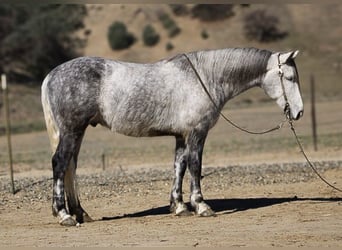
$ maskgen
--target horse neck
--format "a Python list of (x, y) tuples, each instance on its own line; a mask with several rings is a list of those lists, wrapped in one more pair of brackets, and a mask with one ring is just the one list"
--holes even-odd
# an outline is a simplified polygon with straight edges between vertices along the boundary
[(198, 66), (202, 71), (202, 75), (206, 77), (205, 81), (212, 92), (214, 96), (213, 97), (223, 106), (228, 100), (253, 87), (260, 86), (266, 72), (267, 62), (271, 53), (267, 51), (252, 49), (226, 49), (224, 50), (208, 51), (200, 52), (196, 55), (194, 55), (197, 60)]

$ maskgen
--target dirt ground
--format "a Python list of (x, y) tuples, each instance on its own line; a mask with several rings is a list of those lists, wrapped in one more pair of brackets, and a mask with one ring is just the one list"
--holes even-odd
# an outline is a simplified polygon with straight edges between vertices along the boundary
[[(0, 233), (0, 246), (175, 246), (206, 246), (210, 247), (233, 246), (271, 246), (342, 247), (342, 199), (340, 194), (332, 190), (306, 171), (269, 171), (270, 167), (256, 166), (264, 170), (255, 173), (256, 168), (248, 169), (241, 167), (241, 171), (234, 171), (238, 166), (229, 169), (219, 168), (212, 173), (213, 168), (209, 169), (203, 181), (203, 189), (206, 200), (216, 212), (216, 217), (203, 218), (195, 215), (184, 217), (178, 217), (168, 213), (168, 198), (171, 181), (171, 176), (148, 170), (131, 172), (126, 179), (122, 176), (111, 182), (111, 177), (118, 174), (110, 171), (103, 173), (85, 173), (80, 176), (82, 203), (95, 222), (82, 224), (78, 227), (63, 227), (57, 224), (57, 219), (51, 215), (51, 178), (43, 178), (44, 173), (40, 172), (36, 180), (33, 172), (20, 180), (28, 180), (14, 196), (3, 192), (0, 207), (1, 222)], [(342, 183), (341, 161), (337, 168), (324, 170), (324, 176), (336, 183)], [(145, 174), (145, 179), (138, 181), (127, 181), (130, 175), (136, 176)], [(185, 187), (185, 198), (187, 201), (188, 191)], [(230, 179), (236, 177), (236, 182)]]
[[(83, 224), (79, 227), (61, 227), (51, 213), (52, 180), (50, 167), (36, 168), (32, 163), (15, 173), (16, 195), (9, 194), (9, 179), (4, 168), (0, 175), (0, 246), (6, 246), (147, 246), (182, 246), (215, 247), (232, 246), (243, 247), (247, 246), (342, 247), (342, 195), (320, 181), (305, 164), (297, 149), (280, 150), (276, 145), (288, 138), (284, 131), (261, 141), (251, 139), (234, 131), (231, 138), (238, 148), (226, 148), (233, 142), (225, 144), (224, 134), (227, 127), (220, 122), (208, 139), (204, 162), (202, 187), (205, 200), (217, 212), (215, 217), (202, 218), (197, 216), (179, 217), (169, 213), (168, 209), (172, 178), (172, 144), (168, 149), (169, 139), (159, 139), (133, 143), (133, 139), (123, 139), (114, 136), (118, 143), (116, 147), (127, 148), (118, 153), (110, 163), (111, 167), (103, 171), (100, 167), (92, 168), (84, 160), (78, 171), (81, 201), (84, 208), (95, 221)], [(341, 187), (342, 183), (342, 149), (340, 141), (336, 143), (334, 139), (339, 138), (341, 129), (340, 102), (333, 106), (324, 104), (317, 106), (324, 121), (320, 123), (321, 134), (325, 141), (316, 154), (309, 150), (321, 174), (334, 184)], [(43, 132), (13, 136), (14, 145), (27, 146), (37, 151), (48, 147), (48, 142), (43, 140)], [(84, 139), (83, 158), (99, 145), (94, 142), (102, 136), (102, 130), (90, 130), (90, 135)], [(297, 127), (302, 134), (308, 135), (309, 118), (305, 118)], [(184, 199), (188, 202), (189, 192), (187, 174), (184, 183)], [(263, 127), (271, 121), (256, 118), (253, 125)], [(242, 117), (248, 117), (248, 110), (239, 110), (230, 113), (233, 117), (240, 113)], [(0, 141), (0, 148), (4, 148), (5, 139)], [(259, 147), (267, 145), (271, 148), (258, 149), (253, 146)], [(165, 162), (156, 160), (162, 156), (166, 158)], [(259, 109), (259, 117), (263, 116), (263, 109)], [(102, 138), (109, 137), (107, 131)], [(152, 144), (151, 152), (146, 149)], [(145, 163), (138, 165), (139, 160)], [(92, 137), (96, 131), (97, 137)]]

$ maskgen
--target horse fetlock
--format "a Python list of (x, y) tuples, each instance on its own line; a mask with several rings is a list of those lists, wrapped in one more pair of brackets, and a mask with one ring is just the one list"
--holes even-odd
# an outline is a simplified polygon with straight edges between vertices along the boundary
[(191, 215), (191, 214), (188, 209), (185, 203), (183, 202), (171, 202), (170, 207), (170, 212), (175, 214), (177, 216), (187, 216)]

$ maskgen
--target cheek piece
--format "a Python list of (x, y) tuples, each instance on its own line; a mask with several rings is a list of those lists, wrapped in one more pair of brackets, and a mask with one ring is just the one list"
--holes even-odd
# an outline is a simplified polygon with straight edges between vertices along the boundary
[(284, 73), (281, 67), (283, 64), (284, 63), (280, 63), (280, 52), (278, 55), (278, 73), (280, 80), (283, 93), (284, 98), (285, 100), (284, 113), (288, 119), (291, 119), (290, 107), (287, 96), (285, 90), (283, 79)]

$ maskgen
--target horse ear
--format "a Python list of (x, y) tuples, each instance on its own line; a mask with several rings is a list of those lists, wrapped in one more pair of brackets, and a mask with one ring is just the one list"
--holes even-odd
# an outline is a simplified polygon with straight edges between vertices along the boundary
[(293, 51), (292, 54), (291, 58), (294, 59), (296, 58), (299, 53), (299, 50), (295, 50), (297, 51)]
[(291, 51), (286, 53), (280, 54), (280, 59), (281, 63), (285, 63), (289, 61), (291, 58), (292, 60), (295, 59), (299, 52), (298, 50), (294, 51)]

